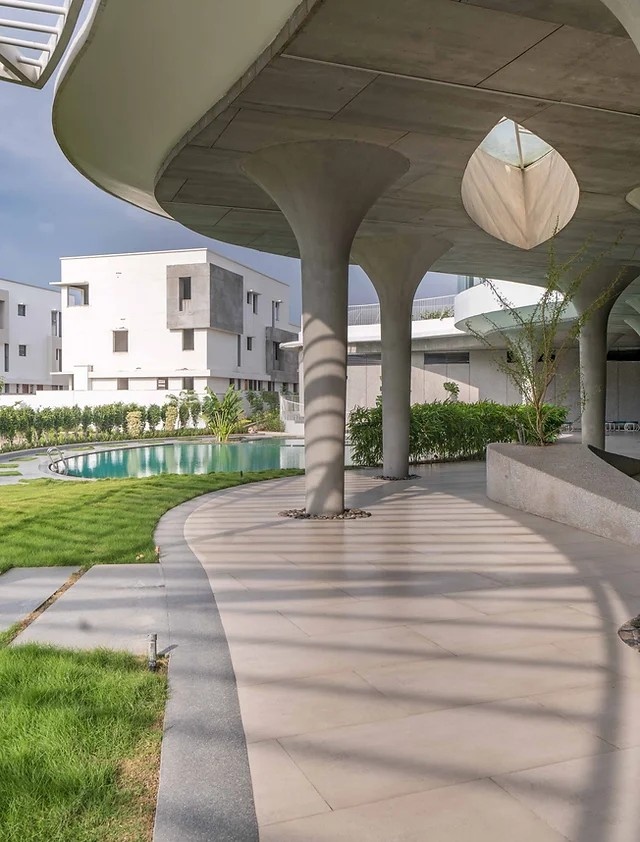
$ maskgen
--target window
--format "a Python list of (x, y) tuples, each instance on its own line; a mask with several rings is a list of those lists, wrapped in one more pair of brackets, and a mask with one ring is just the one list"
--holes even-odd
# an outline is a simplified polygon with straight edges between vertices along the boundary
[(283, 383), (282, 390), (283, 393), (287, 393), (289, 391), (289, 387), (288, 389), (289, 384), (287, 383)]
[(253, 349), (253, 341), (254, 337), (250, 336), (246, 336), (246, 347), (247, 351), (252, 351)]
[(157, 384), (156, 386), (157, 390), (167, 390), (168, 388), (168, 378), (157, 378)]
[(273, 392), (274, 390), (274, 385), (272, 381), (268, 381), (267, 384), (267, 391), (269, 392)]
[(182, 350), (194, 350), (195, 342), (194, 333), (194, 329), (192, 328), (190, 329), (184, 329), (182, 332)]
[(26, 357), (27, 355), (27, 346), (24, 344), (19, 344), (18, 347), (18, 355), (21, 357)]
[(183, 390), (194, 391), (194, 377), (184, 377), (183, 380), (183, 387), (182, 385)]
[(8, 343), (4, 343), (4, 371), (7, 372), (9, 371), (9, 347), (10, 347)]
[(62, 369), (62, 351), (60, 348), (56, 348), (55, 351), (56, 370), (60, 372)]
[(5, 329), (5, 306), (6, 302), (0, 298), (0, 329)]
[(128, 330), (119, 329), (114, 331), (113, 332), (113, 352), (128, 352)]
[(179, 277), (179, 310), (182, 311), (186, 309), (183, 302), (191, 300), (191, 277)]
[(242, 364), (242, 339), (241, 335), (237, 335), (237, 365), (239, 368)]
[(235, 382), (236, 384), (235, 378), (230, 378), (229, 381), (229, 386), (231, 387), (235, 387)]
[(67, 288), (67, 307), (82, 306), (87, 306), (89, 303), (89, 289), (88, 285), (74, 285)]
[(26, 305), (24, 304), (18, 304), (18, 316), (26, 316)]
[(61, 312), (56, 310), (51, 310), (51, 333), (53, 337), (62, 337)]
[(129, 388), (129, 379), (127, 378), (117, 378), (117, 390), (128, 390)]
[(381, 354), (375, 354), (350, 354), (347, 358), (347, 365), (350, 367), (360, 366), (379, 365), (381, 364)]
[(279, 343), (275, 342), (273, 343), (274, 361), (277, 362), (280, 360), (280, 350)]
[(640, 348), (615, 348), (608, 351), (607, 356), (607, 360), (612, 361), (633, 361), (635, 362), (640, 361)]
[(258, 302), (259, 294), (253, 291), (249, 291), (247, 294), (247, 304), (250, 305), (254, 314), (258, 314)]
[[(506, 358), (507, 363), (514, 363), (514, 356), (511, 351), (507, 351)], [(544, 360), (544, 355), (540, 355), (537, 361), (538, 363), (542, 363)], [(555, 352), (552, 352), (551, 357), (551, 361), (555, 360)]]
[(469, 364), (469, 352), (424, 352), (424, 364), (428, 365)]
[(273, 323), (280, 321), (280, 306), (282, 302), (281, 300), (272, 301), (272, 309)]

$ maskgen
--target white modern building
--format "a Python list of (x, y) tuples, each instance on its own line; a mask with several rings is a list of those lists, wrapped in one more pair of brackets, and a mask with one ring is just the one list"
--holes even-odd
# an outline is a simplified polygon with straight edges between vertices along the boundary
[(60, 296), (59, 291), (24, 283), (0, 279), (0, 380), (5, 394), (29, 395), (38, 391), (61, 390), (67, 380), (59, 373), (62, 369), (62, 330)]
[[(488, 400), (508, 404), (519, 403), (523, 398), (500, 366), (507, 352), (496, 337), (491, 338), (492, 349), (469, 332), (469, 325), (476, 334), (488, 333), (494, 325), (501, 325), (510, 317), (493, 292), (492, 287), (525, 317), (538, 302), (543, 289), (532, 285), (503, 282), (479, 283), (480, 279), (473, 279), (478, 283), (459, 283), (460, 294), (417, 300), (413, 302), (411, 328), (411, 404), (446, 399), (444, 383), (450, 381), (459, 387), (459, 400), (466, 402)], [(382, 393), (381, 323), (379, 305), (354, 305), (349, 307), (347, 374), (347, 409), (373, 406)], [(640, 337), (631, 327), (632, 317), (614, 312), (611, 322), (607, 368), (606, 420), (611, 425), (640, 421), (640, 392), (637, 387), (640, 376)], [(579, 427), (581, 410), (578, 344), (568, 350), (561, 363), (557, 380), (552, 383), (547, 396), (548, 400), (567, 407), (569, 419)], [(575, 318), (575, 309), (571, 305), (567, 310), (567, 320)]]
[[(298, 391), (297, 355), (278, 346), (296, 337), (299, 327), (290, 322), (289, 286), (204, 248), (188, 250), (62, 258), (61, 267), (62, 310), (65, 328), (63, 342), (64, 374), (78, 401), (82, 402), (81, 392), (136, 392), (135, 400), (144, 401), (144, 393), (158, 401), (157, 392), (175, 392), (185, 389), (225, 391), (230, 384), (241, 390)], [(134, 399), (122, 393), (121, 400)]]

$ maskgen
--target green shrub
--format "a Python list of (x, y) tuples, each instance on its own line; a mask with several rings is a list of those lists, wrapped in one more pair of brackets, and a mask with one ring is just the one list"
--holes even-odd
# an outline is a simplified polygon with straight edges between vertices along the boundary
[(127, 434), (132, 438), (139, 438), (142, 432), (142, 417), (139, 411), (134, 410), (127, 413), (126, 418), (126, 422)]
[[(487, 401), (468, 403), (436, 401), (432, 403), (416, 404), (411, 407), (410, 426), (410, 458), (411, 462), (470, 460), (483, 459), (487, 443), (520, 441), (527, 443), (535, 443), (535, 420), (530, 406), (507, 406)], [(352, 459), (356, 465), (379, 465), (382, 461), (382, 406), (380, 401), (371, 409), (357, 407), (349, 414), (348, 433), (352, 448)], [(545, 441), (550, 443), (556, 440), (562, 426), (566, 422), (567, 410), (560, 406), (545, 405)]]
[(175, 431), (178, 417), (178, 409), (176, 405), (169, 404), (166, 407), (164, 415), (164, 428), (165, 432), (171, 432)]
[(229, 386), (224, 396), (220, 398), (208, 388), (202, 405), (202, 414), (207, 424), (209, 431), (221, 442), (227, 441), (230, 435), (239, 431), (247, 424), (243, 416), (242, 401), (240, 393), (235, 390), (233, 386)]

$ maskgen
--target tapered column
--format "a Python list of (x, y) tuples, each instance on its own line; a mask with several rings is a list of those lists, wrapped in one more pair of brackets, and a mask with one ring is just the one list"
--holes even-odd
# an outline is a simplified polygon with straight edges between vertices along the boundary
[(333, 515), (344, 510), (344, 456), (346, 389), (347, 302), (349, 257), (354, 236), (364, 216), (377, 199), (410, 166), (403, 155), (373, 144), (341, 140), (330, 140), (284, 144), (267, 148), (254, 154), (243, 163), (242, 170), (274, 199), (287, 219), (297, 239), (302, 265), (302, 301), (305, 431), (306, 512), (312, 515)]
[(410, 441), (411, 343), (411, 311), (416, 289), (426, 273), (436, 260), (451, 247), (451, 243), (423, 234), (411, 234), (373, 237), (359, 236), (354, 245), (354, 257), (369, 276), (378, 294), (381, 314), (383, 443), (383, 475), (396, 479), (406, 478), (409, 472)]
[(608, 298), (604, 304), (591, 312), (582, 327), (579, 338), (580, 358), (580, 373), (582, 397), (581, 443), (604, 449), (605, 443), (606, 398), (607, 386), (607, 333), (609, 316), (617, 298), (638, 274), (638, 268), (630, 267), (622, 269), (617, 267), (600, 267), (586, 277), (574, 300), (574, 304), (579, 314), (586, 313), (605, 290), (609, 290)]

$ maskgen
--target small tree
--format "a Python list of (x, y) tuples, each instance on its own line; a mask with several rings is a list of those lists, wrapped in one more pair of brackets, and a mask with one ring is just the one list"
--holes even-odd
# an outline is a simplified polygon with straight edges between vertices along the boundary
[(547, 392), (554, 378), (558, 382), (559, 367), (569, 348), (573, 346), (585, 324), (590, 320), (594, 313), (607, 303), (615, 293), (624, 268), (587, 308), (570, 320), (563, 330), (568, 311), (588, 275), (598, 267), (610, 249), (605, 250), (594, 257), (588, 257), (589, 242), (563, 262), (559, 260), (555, 252), (555, 235), (550, 242), (544, 292), (535, 307), (523, 309), (513, 305), (493, 281), (484, 279), (503, 309), (509, 313), (511, 323), (507, 326), (500, 325), (485, 315), (493, 329), (489, 334), (481, 333), (467, 322), (466, 326), (471, 334), (492, 350), (506, 348), (506, 354), (497, 361), (498, 369), (503, 371), (519, 391), (530, 411), (523, 415), (527, 422), (527, 428), (523, 430), (525, 440), (541, 446), (549, 442), (545, 423), (549, 408), (546, 402)]
[(226, 442), (230, 436), (246, 425), (246, 421), (243, 417), (242, 400), (240, 393), (235, 390), (233, 386), (229, 387), (221, 399), (207, 387), (205, 397), (202, 404), (202, 414), (206, 421), (211, 433), (220, 442)]

